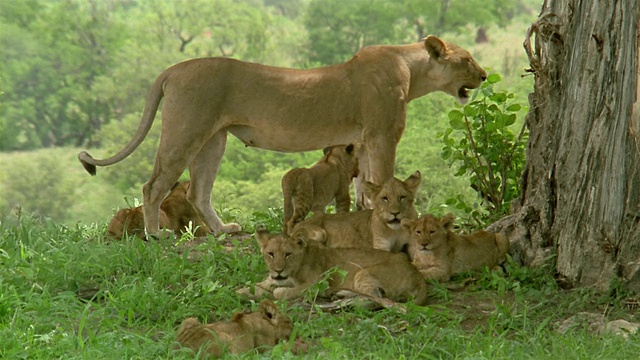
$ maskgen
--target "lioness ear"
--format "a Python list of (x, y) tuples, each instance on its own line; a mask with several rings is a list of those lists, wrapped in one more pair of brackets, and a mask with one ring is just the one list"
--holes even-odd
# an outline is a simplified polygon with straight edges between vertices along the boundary
[(330, 145), (329, 147), (325, 147), (323, 150), (323, 155), (327, 155), (331, 150), (332, 148)]
[(447, 51), (447, 47), (445, 43), (436, 36), (431, 35), (424, 38), (424, 44), (426, 49), (429, 53), (432, 58), (437, 60), (441, 57), (446, 55)]
[(404, 181), (406, 187), (407, 186), (411, 192), (415, 194), (421, 182), (421, 174), (418, 170)]
[(455, 220), (455, 216), (451, 213), (449, 213), (447, 214), (441, 218), (440, 222), (443, 227), (448, 230), (450, 230), (452, 227)]
[(307, 245), (307, 233), (306, 229), (301, 229), (306, 231), (298, 231), (298, 232), (294, 234), (294, 238), (293, 238), (297, 245), (301, 247), (301, 248), (305, 248)]
[(349, 144), (345, 149), (346, 153), (349, 154), (353, 154), (354, 149), (354, 145), (353, 144)]
[(269, 233), (265, 226), (263, 225), (259, 225), (256, 229), (256, 231), (255, 236), (259, 243), (262, 250), (266, 246), (270, 238)]

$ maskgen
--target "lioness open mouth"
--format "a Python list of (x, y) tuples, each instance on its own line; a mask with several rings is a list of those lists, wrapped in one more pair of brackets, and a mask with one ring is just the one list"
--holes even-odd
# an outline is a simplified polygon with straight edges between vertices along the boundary
[(389, 224), (400, 224), (401, 222), (401, 220), (397, 218), (395, 218), (393, 219), (388, 221)]
[(468, 89), (473, 89), (473, 87), (469, 87), (465, 85), (461, 87), (460, 87), (458, 91), (458, 97), (461, 99), (467, 99), (469, 98)]
[(282, 281), (287, 279), (289, 277), (285, 276), (280, 275), (276, 276), (272, 276), (272, 279), (278, 281)]

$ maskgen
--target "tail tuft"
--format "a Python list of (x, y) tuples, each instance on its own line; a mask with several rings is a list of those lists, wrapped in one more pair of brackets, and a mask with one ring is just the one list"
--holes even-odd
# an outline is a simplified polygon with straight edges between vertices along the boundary
[(90, 175), (95, 176), (96, 174), (96, 166), (88, 162), (87, 159), (94, 159), (87, 152), (83, 151), (78, 156), (79, 161), (80, 161), (84, 168)]

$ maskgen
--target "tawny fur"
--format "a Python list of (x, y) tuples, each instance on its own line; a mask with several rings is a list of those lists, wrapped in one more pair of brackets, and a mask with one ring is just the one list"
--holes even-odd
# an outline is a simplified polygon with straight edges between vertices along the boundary
[[(199, 237), (205, 236), (210, 232), (195, 210), (185, 197), (190, 184), (189, 180), (181, 183), (176, 183), (162, 203), (160, 213), (160, 228), (167, 229), (173, 231), (181, 235), (190, 227), (195, 230), (194, 235)], [(107, 230), (107, 235), (113, 238), (120, 239), (126, 234), (135, 236), (145, 239), (143, 206), (139, 206), (134, 208), (128, 208), (120, 209), (109, 222)]]
[(498, 265), (505, 257), (509, 249), (509, 240), (502, 234), (497, 234), (484, 231), (477, 231), (467, 235), (454, 234), (451, 230), (455, 218), (452, 213), (440, 218), (427, 214), (418, 219), (402, 221), (403, 226), (410, 231), (411, 237), (408, 250), (413, 263), (420, 271), (425, 278), (441, 281), (448, 281), (452, 275), (468, 271), (480, 270), (484, 267), (492, 268)]
[(415, 304), (424, 305), (427, 299), (427, 288), (423, 278), (404, 253), (395, 254), (380, 250), (363, 248), (359, 249), (338, 249), (325, 247), (300, 235), (292, 238), (285, 234), (269, 234), (265, 229), (257, 229), (256, 236), (269, 270), (269, 278), (259, 285), (263, 288), (272, 288), (275, 299), (293, 299), (298, 297), (308, 288), (319, 280), (326, 271), (336, 267), (348, 271), (344, 281), (340, 275), (335, 274), (330, 277), (329, 284), (332, 289), (346, 289), (376, 297), (383, 297), (394, 301), (403, 302), (413, 300)]
[(279, 341), (289, 339), (293, 329), (293, 324), (289, 318), (279, 312), (275, 304), (269, 300), (263, 300), (260, 304), (260, 310), (249, 314), (241, 313), (236, 313), (229, 322), (221, 322), (209, 324), (202, 324), (195, 318), (188, 318), (183, 321), (177, 333), (177, 340), (180, 345), (210, 356), (218, 357), (225, 353), (241, 354), (256, 348), (260, 353), (276, 345)]
[(401, 225), (402, 219), (413, 219), (418, 217), (414, 205), (414, 201), (421, 179), (420, 171), (416, 172), (403, 181), (394, 177), (388, 180), (381, 186), (368, 182), (364, 184), (364, 189), (368, 198), (373, 200), (373, 209), (337, 214), (320, 214), (299, 223), (294, 229), (292, 234), (300, 233), (329, 247), (358, 248), (372, 248), (394, 252), (400, 252), (409, 241), (409, 234)]
[(299, 168), (293, 169), (286, 173), (281, 182), (284, 199), (284, 224), (286, 231), (290, 233), (294, 226), (305, 219), (308, 214), (312, 211), (316, 214), (325, 212), (326, 206), (335, 199), (337, 213), (349, 212), (351, 204), (350, 187), (352, 181), (358, 174), (358, 163), (353, 144), (345, 146), (334, 146), (325, 149), (323, 158), (310, 168)]
[(405, 129), (407, 102), (433, 92), (442, 91), (465, 103), (469, 98), (468, 89), (478, 88), (486, 77), (486, 73), (466, 50), (432, 35), (420, 42), (406, 45), (367, 46), (361, 49), (348, 62), (320, 68), (303, 70), (272, 67), (224, 57), (193, 59), (171, 66), (159, 75), (151, 88), (138, 130), (128, 144), (117, 154), (106, 159), (95, 159), (83, 151), (77, 156), (88, 172), (95, 175), (96, 167), (115, 164), (130, 155), (142, 142), (149, 132), (162, 99), (162, 132), (153, 173), (143, 187), (145, 229), (152, 234), (160, 234), (159, 211), (164, 196), (185, 169), (189, 168), (192, 184), (187, 197), (212, 232), (240, 232), (241, 226), (235, 223), (224, 224), (211, 205), (211, 192), (230, 132), (247, 146), (286, 152), (308, 151), (338, 144), (361, 144), (357, 152), (362, 172), (356, 181), (356, 192), (359, 208), (363, 207), (364, 198), (360, 184), (365, 180), (380, 184), (394, 176), (396, 147)]

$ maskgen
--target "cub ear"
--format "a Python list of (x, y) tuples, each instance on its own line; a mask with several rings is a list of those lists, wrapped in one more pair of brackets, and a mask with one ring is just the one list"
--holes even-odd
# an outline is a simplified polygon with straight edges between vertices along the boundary
[(260, 304), (260, 310), (263, 316), (268, 320), (273, 320), (276, 316), (278, 314), (278, 310), (276, 305), (271, 301), (267, 299), (264, 299)]
[(331, 150), (332, 148), (330, 145), (329, 147), (325, 147), (323, 150), (323, 155), (327, 155)]
[(345, 149), (346, 153), (351, 155), (352, 154), (353, 154), (354, 149), (354, 145), (352, 144), (348, 144), (350, 145), (347, 145)]
[(425, 38), (424, 41), (425, 48), (433, 59), (438, 60), (442, 57), (445, 57), (448, 51), (446, 44), (440, 39), (436, 36), (430, 35)]
[(440, 222), (443, 227), (447, 230), (450, 230), (453, 226), (455, 220), (455, 216), (451, 213), (449, 213), (447, 214), (441, 218)]
[(270, 239), (270, 235), (268, 231), (264, 225), (259, 225), (256, 229), (255, 236), (260, 245), (261, 249), (262, 249), (266, 246)]
[(406, 229), (410, 229), (413, 227), (417, 220), (410, 219), (406, 218), (401, 219), (401, 223), (402, 227)]
[(305, 248), (307, 245), (307, 238), (308, 234), (307, 232), (308, 230), (303, 228), (296, 232), (294, 234), (293, 240), (294, 240), (296, 244), (302, 248)]
[(363, 191), (366, 197), (371, 200), (374, 199), (377, 194), (381, 191), (382, 187), (371, 182), (367, 181), (366, 181), (362, 183)]
[(421, 182), (421, 174), (418, 170), (404, 181), (405, 185), (411, 192), (415, 195), (419, 186)]

